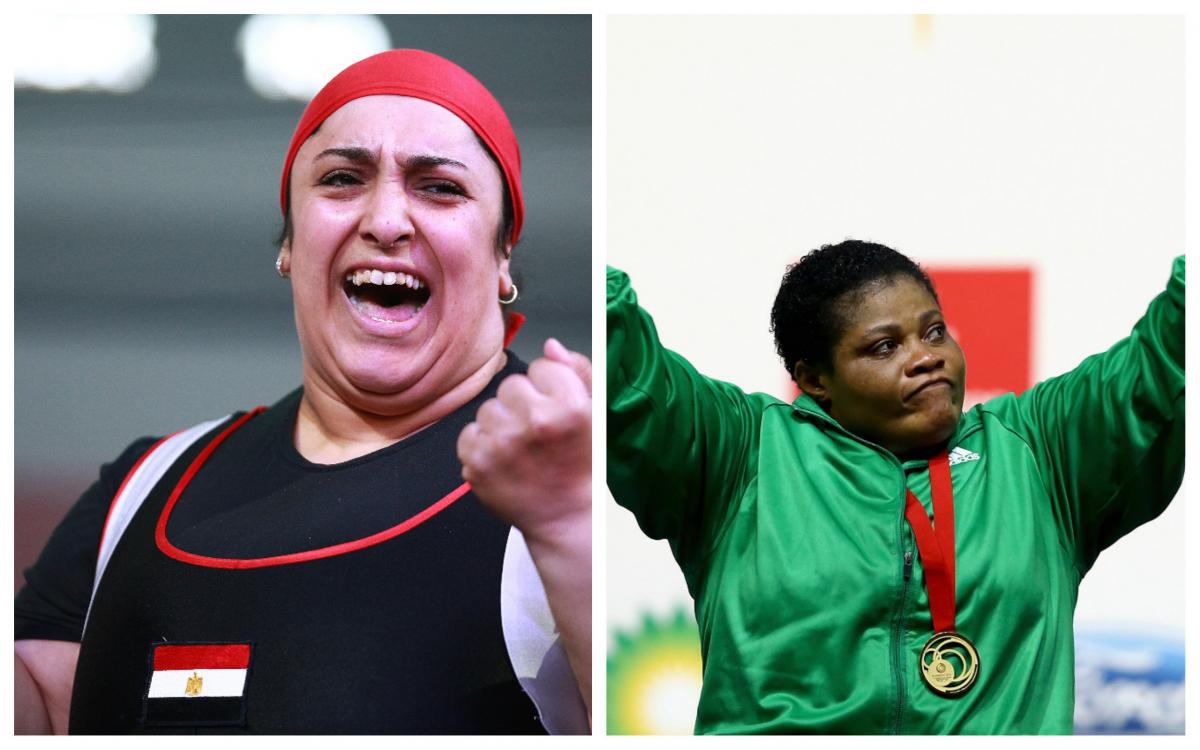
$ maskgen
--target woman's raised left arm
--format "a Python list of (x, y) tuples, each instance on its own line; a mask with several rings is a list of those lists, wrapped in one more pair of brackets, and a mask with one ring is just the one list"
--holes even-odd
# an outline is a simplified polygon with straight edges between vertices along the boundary
[(1134, 528), (1160, 514), (1175, 495), (1181, 483), (1184, 466), (1184, 362), (1185, 259), (1176, 258), (1167, 287), (1151, 303), (1130, 334), (1107, 351), (1088, 358), (1070, 372), (1040, 383), (1018, 397), (997, 399), (982, 408), (1001, 415), (1010, 429), (1024, 437), (1041, 467), (1043, 480), (1052, 496), (1064, 541), (1073, 548), (1081, 575), (1091, 567), (1100, 551)]
[(486, 402), (459, 437), (458, 453), (464, 467), (463, 475), (486, 507), (521, 531), (535, 565), (591, 721), (591, 365), (585, 356), (569, 351), (553, 338), (545, 343), (544, 357), (532, 362), (526, 375), (511, 375), (501, 383), (496, 397)]

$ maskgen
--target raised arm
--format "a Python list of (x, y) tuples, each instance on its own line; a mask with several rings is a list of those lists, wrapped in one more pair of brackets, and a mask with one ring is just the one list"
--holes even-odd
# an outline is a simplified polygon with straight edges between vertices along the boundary
[(616, 501), (633, 512), (644, 532), (651, 537), (668, 539), (687, 575), (690, 562), (709, 552), (746, 478), (747, 456), (756, 442), (761, 410), (758, 404), (736, 386), (700, 375), (688, 361), (661, 345), (652, 319), (640, 306), (627, 274), (611, 267), (607, 273), (607, 482)]
[(1076, 563), (1081, 573), (1089, 570), (1099, 552), (1136, 527), (1162, 513), (1180, 487), (1184, 465), (1184, 355), (1185, 259), (1176, 258), (1166, 290), (1157, 296), (1129, 335), (1105, 352), (1086, 359), (1072, 371), (1046, 381), (1014, 399), (996, 401), (998, 410), (1012, 411), (1010, 424), (1029, 442), (1055, 502), (1060, 528), (1076, 553)]
[(458, 455), (464, 466), (463, 476), (486, 507), (521, 531), (541, 582), (557, 629), (590, 719), (591, 695), (591, 507), (591, 365), (585, 356), (567, 350), (553, 338), (545, 344), (544, 357), (532, 362), (526, 375), (511, 375), (502, 382), (495, 398), (483, 403), (474, 421), (463, 430), (458, 443)]

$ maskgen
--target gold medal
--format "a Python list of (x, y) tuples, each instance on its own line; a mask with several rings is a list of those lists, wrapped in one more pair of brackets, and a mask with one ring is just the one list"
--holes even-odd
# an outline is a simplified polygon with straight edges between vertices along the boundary
[(938, 694), (947, 697), (957, 697), (967, 692), (976, 683), (979, 673), (979, 659), (976, 649), (968, 639), (955, 632), (947, 631), (937, 633), (928, 640), (923, 649), (920, 659), (921, 674), (928, 686)]
[(936, 529), (921, 503), (911, 490), (907, 490), (905, 514), (914, 535), (924, 570), (934, 634), (926, 643), (919, 658), (920, 673), (928, 687), (941, 697), (956, 698), (966, 693), (977, 681), (980, 667), (978, 654), (972, 643), (956, 631), (955, 544), (953, 491), (947, 452), (943, 451), (929, 460), (930, 487), (936, 520)]

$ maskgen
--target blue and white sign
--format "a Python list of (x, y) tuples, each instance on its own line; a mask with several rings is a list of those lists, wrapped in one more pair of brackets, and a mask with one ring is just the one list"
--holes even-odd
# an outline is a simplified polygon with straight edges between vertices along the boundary
[(1183, 641), (1145, 635), (1076, 631), (1076, 687), (1075, 730), (1077, 734), (1183, 734), (1185, 710), (1185, 673)]

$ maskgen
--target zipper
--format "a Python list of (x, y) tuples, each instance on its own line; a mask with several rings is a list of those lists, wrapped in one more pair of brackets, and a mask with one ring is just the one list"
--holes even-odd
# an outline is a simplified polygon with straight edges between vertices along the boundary
[(913, 551), (905, 550), (903, 557), (903, 573), (901, 593), (895, 617), (893, 621), (892, 641), (892, 665), (896, 691), (896, 702), (894, 720), (891, 730), (891, 734), (899, 734), (901, 729), (905, 700), (904, 674), (901, 661), (901, 634), (906, 606), (908, 589), (913, 570)]

